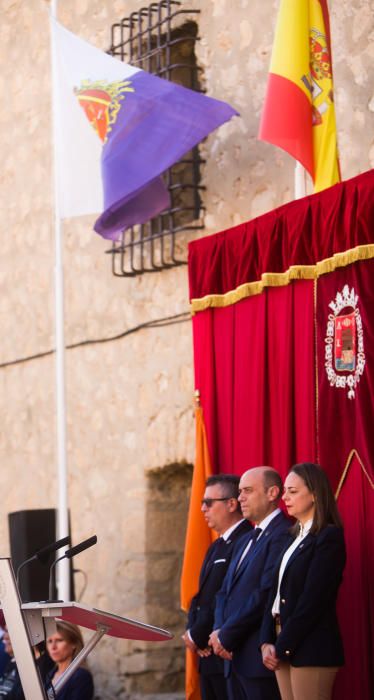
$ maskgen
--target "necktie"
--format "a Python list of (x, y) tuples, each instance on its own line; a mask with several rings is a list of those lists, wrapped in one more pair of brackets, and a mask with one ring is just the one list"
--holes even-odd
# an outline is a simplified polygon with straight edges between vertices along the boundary
[(257, 526), (254, 530), (252, 540), (252, 545), (254, 545), (260, 535), (262, 531), (262, 528), (258, 527)]
[(250, 550), (255, 544), (262, 531), (262, 529), (258, 527), (256, 527), (251, 534), (251, 537), (248, 543), (243, 552), (236, 568), (236, 572), (240, 567), (247, 554)]

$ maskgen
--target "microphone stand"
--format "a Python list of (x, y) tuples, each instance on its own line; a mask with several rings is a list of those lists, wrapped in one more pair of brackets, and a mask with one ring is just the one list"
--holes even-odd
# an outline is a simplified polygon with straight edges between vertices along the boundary
[(54, 581), (53, 574), (57, 563), (66, 557), (65, 554), (54, 561), (50, 567), (49, 582), (48, 600), (51, 601), (53, 600), (53, 591), (54, 585), (53, 587)]
[(70, 544), (70, 536), (67, 536), (51, 544), (46, 546), (39, 550), (32, 556), (27, 559), (18, 566), (16, 574), (16, 580), (18, 591), (19, 589), (20, 573), (25, 566), (33, 561), (39, 560), (42, 563), (47, 563), (50, 554), (56, 551), (62, 547), (66, 545)]
[(77, 554), (87, 549), (97, 543), (97, 537), (95, 534), (86, 540), (71, 548), (66, 551), (64, 555), (55, 560), (52, 564), (50, 568), (49, 585), (49, 601), (52, 602), (53, 600), (53, 573), (56, 566), (58, 562), (65, 558), (70, 559)]

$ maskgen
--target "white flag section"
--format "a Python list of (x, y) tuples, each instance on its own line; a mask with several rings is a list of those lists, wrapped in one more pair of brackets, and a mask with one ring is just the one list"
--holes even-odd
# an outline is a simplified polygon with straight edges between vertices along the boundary
[(89, 122), (73, 91), (81, 85), (82, 81), (116, 81), (125, 79), (139, 72), (138, 69), (111, 57), (68, 31), (52, 17), (52, 43), (54, 51), (55, 71), (55, 98), (56, 142), (55, 147), (56, 159), (58, 208), (61, 219), (82, 215), (97, 213), (103, 211), (103, 190), (101, 172), (102, 143)]
[[(105, 238), (117, 240), (124, 229), (148, 221), (170, 205), (170, 195), (162, 179), (162, 174), (214, 130), (238, 113), (226, 103), (160, 78), (110, 57), (72, 34), (54, 20), (52, 26), (55, 85), (56, 151), (58, 211), (61, 218), (96, 212), (101, 212), (94, 225), (94, 230)], [(103, 195), (99, 177), (103, 183)]]

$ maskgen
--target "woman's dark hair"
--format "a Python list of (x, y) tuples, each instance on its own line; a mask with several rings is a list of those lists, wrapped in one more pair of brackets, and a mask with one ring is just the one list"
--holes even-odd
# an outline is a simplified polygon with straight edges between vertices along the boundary
[[(310, 530), (311, 534), (316, 534), (329, 524), (335, 525), (339, 527), (343, 527), (341, 519), (327, 474), (319, 465), (309, 462), (296, 464), (292, 467), (289, 473), (294, 473), (302, 479), (310, 492), (314, 495), (315, 501), (315, 508), (312, 526)], [(297, 523), (294, 531), (298, 532), (299, 527)]]
[[(221, 486), (220, 487), (222, 496), (229, 499), (233, 498), (238, 500), (239, 492), (239, 484), (240, 478), (238, 475), (230, 474), (215, 474), (217, 475), (212, 475), (206, 479), (205, 487), (217, 485)], [(236, 511), (237, 512), (241, 513), (241, 510), (239, 502), (237, 502)]]
[(238, 498), (239, 492), (239, 484), (240, 478), (238, 475), (230, 474), (215, 474), (217, 475), (212, 475), (206, 479), (205, 487), (216, 485), (218, 484), (221, 488), (222, 493), (224, 497), (231, 498)]

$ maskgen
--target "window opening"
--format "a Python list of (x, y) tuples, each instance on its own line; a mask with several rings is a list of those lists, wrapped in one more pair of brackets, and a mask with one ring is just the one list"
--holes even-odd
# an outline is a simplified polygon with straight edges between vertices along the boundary
[[(120, 239), (112, 244), (112, 248), (106, 252), (112, 256), (112, 271), (115, 276), (133, 276), (186, 264), (187, 243), (193, 232), (204, 227), (200, 218), (203, 210), (200, 193), (204, 188), (200, 183), (200, 167), (203, 161), (196, 146), (163, 175), (170, 194), (171, 206), (145, 224), (132, 227), (123, 232)], [(161, 78), (169, 80), (194, 90), (203, 91), (199, 81), (200, 70), (196, 63), (195, 45), (198, 40), (198, 27), (194, 17), (201, 11), (182, 8), (178, 0), (163, 0), (140, 9), (111, 27), (111, 46), (108, 53), (124, 61), (141, 68)]]

